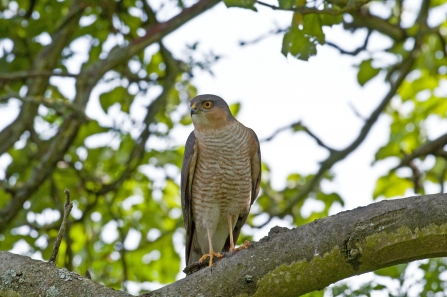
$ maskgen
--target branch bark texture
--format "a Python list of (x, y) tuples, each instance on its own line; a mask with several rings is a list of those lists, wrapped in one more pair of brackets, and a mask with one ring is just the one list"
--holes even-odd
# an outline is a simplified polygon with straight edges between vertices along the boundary
[[(273, 228), (267, 237), (258, 242), (253, 242), (250, 248), (216, 262), (211, 273), (210, 268), (206, 268), (190, 276), (143, 296), (297, 296), (310, 292), (323, 289), (332, 283), (345, 278), (393, 265), (431, 257), (447, 256), (447, 194), (438, 194), (383, 201), (325, 218), (291, 230), (279, 227)], [(50, 264), (6, 252), (0, 252), (0, 296), (40, 296), (130, 296), (123, 292), (112, 290), (64, 269), (59, 269)]]
[(317, 290), (321, 290), (333, 283), (342, 279), (393, 265), (431, 257), (447, 256), (447, 194), (439, 194), (383, 201), (325, 218), (291, 230), (277, 227), (270, 231), (269, 236), (256, 243), (252, 243), (252, 248), (240, 252), (232, 257), (223, 259), (215, 264), (212, 271), (208, 268), (144, 296), (297, 296)]

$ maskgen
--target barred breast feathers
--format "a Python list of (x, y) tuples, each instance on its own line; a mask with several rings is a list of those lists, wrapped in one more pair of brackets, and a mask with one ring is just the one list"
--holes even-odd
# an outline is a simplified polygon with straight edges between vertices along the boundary
[(237, 215), (244, 213), (249, 210), (252, 189), (251, 182), (250, 147), (249, 139), (251, 131), (235, 120), (233, 123), (218, 131), (196, 131), (198, 154), (192, 190), (193, 202), (193, 212), (204, 219), (205, 213), (199, 214), (198, 208), (202, 213), (205, 209), (217, 215), (215, 207), (219, 206), (220, 212), (220, 216)]

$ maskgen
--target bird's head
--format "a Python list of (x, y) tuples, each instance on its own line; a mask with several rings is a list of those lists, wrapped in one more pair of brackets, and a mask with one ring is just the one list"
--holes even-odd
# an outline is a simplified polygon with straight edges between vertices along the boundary
[(218, 129), (222, 127), (230, 122), (235, 120), (230, 111), (228, 104), (221, 98), (215, 95), (206, 94), (197, 96), (190, 101), (190, 110), (192, 119), (195, 129), (199, 130)]

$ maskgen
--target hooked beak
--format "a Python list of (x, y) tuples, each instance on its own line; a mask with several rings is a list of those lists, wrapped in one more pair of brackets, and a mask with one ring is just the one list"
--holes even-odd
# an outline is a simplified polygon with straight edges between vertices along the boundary
[(190, 108), (190, 112), (191, 116), (195, 114), (197, 114), (198, 111), (197, 108), (196, 104), (192, 104)]

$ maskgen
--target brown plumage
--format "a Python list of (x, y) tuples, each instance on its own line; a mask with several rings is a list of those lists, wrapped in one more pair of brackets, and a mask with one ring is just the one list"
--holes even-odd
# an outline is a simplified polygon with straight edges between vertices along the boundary
[(261, 172), (261, 164), (259, 142), (254, 131), (238, 122), (232, 115), (226, 102), (220, 97), (213, 95), (200, 95), (190, 101), (192, 119), (194, 126), (194, 131), (189, 135), (185, 148), (181, 177), (181, 196), (186, 234), (186, 265), (200, 260), (202, 255), (210, 257), (210, 266), (212, 266), (212, 257), (218, 255), (214, 252), (233, 250), (241, 229), (247, 218), (251, 206), (258, 194)]

